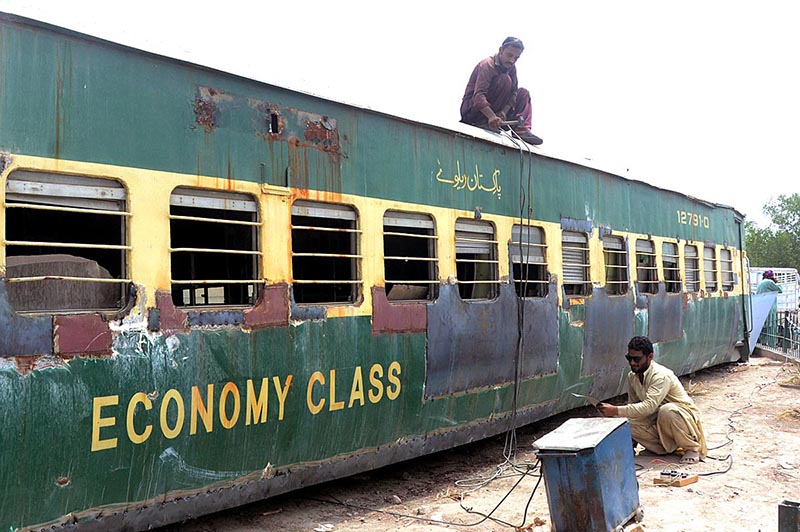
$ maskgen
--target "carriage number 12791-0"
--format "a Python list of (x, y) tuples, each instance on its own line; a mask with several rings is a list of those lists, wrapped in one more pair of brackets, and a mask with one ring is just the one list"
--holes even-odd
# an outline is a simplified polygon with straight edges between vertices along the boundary
[(703, 216), (696, 213), (688, 212), (690, 211), (676, 210), (677, 215), (678, 223), (706, 228), (710, 228), (710, 221), (708, 216)]

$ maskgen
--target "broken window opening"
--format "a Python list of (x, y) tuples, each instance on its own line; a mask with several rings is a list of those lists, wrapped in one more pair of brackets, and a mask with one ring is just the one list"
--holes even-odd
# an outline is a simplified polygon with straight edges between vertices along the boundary
[(436, 252), (437, 238), (433, 219), (429, 215), (394, 211), (387, 211), (384, 216), (384, 271), (386, 298), (391, 301), (406, 300), (434, 300), (438, 295), (438, 276)]
[(177, 187), (172, 193), (170, 199), (170, 240), (172, 299), (177, 307), (251, 306), (255, 304), (263, 284), (260, 278), (259, 221), (257, 201), (248, 194)]
[(360, 231), (357, 227), (357, 213), (353, 208), (345, 205), (329, 204), (297, 200), (292, 207), (292, 248), (293, 292), (295, 302), (299, 304), (332, 304), (355, 303), (360, 297), (362, 284), (360, 262), (362, 257), (358, 252)]
[(9, 303), (17, 312), (57, 312), (118, 310), (127, 304), (130, 279), (127, 279), (127, 221), (128, 217), (126, 191), (122, 184), (114, 180), (22, 170), (16, 170), (10, 174), (6, 184), (6, 228), (4, 239), (6, 250), (6, 278)]
[(549, 290), (549, 279), (546, 258), (546, 246), (543, 228), (534, 226), (515, 224), (512, 228), (512, 235), (509, 247), (509, 254), (511, 258), (512, 272), (516, 292), (518, 297), (547, 297)]
[(636, 242), (636, 252), (638, 289), (640, 293), (658, 294), (658, 271), (656, 263), (655, 244), (650, 240), (638, 239)]
[(269, 133), (276, 134), (280, 133), (280, 128), (279, 117), (278, 113), (268, 110)]
[(497, 251), (497, 242), (495, 236), (494, 227), (491, 223), (466, 219), (457, 219), (455, 226), (456, 264), (456, 273), (460, 297), (464, 300), (492, 299), (498, 296), (499, 290), (499, 281)]
[(684, 266), (686, 274), (686, 290), (689, 292), (698, 292), (700, 287), (700, 271), (698, 251), (696, 246), (692, 245), (686, 245), (684, 249)]
[(723, 291), (729, 292), (734, 290), (734, 275), (733, 271), (734, 269), (732, 252), (728, 249), (720, 249), (720, 258), (722, 273), (722, 287)]
[(678, 247), (677, 243), (669, 242), (664, 242), (662, 245), (662, 265), (664, 273), (666, 293), (677, 293), (681, 292), (681, 280), (680, 273)]
[(717, 291), (718, 287), (717, 267), (716, 252), (716, 248), (712, 246), (705, 246), (704, 249), (703, 265), (704, 273), (705, 287), (706, 291), (711, 292)]
[(584, 233), (569, 231), (562, 231), (562, 238), (563, 287), (566, 296), (582, 296), (589, 295), (591, 290), (588, 240), (588, 236)]
[(608, 295), (622, 295), (628, 293), (629, 283), (628, 274), (627, 251), (625, 243), (622, 237), (619, 237), (607, 235), (602, 237), (606, 275), (606, 290)]

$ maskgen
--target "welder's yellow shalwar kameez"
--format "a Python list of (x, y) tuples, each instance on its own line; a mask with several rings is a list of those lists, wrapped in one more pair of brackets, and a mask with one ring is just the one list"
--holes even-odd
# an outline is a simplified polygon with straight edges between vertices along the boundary
[(643, 375), (643, 382), (640, 382), (637, 374), (630, 372), (627, 377), (629, 404), (618, 407), (618, 415), (629, 418), (632, 437), (648, 450), (657, 454), (670, 454), (680, 447), (685, 451), (697, 451), (702, 459), (707, 456), (707, 446), (698, 410), (694, 402), (689, 396), (672, 370), (653, 361), (650, 365)]

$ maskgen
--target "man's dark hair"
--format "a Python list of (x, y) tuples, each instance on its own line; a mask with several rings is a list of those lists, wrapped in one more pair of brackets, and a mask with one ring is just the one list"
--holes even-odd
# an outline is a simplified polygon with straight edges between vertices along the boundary
[(653, 346), (651, 341), (647, 337), (643, 336), (635, 336), (629, 341), (628, 348), (629, 351), (632, 350), (638, 351), (646, 355), (653, 353)]
[(519, 49), (524, 51), (524, 46), (521, 40), (515, 37), (509, 36), (502, 42), (501, 48), (505, 48), (511, 46)]

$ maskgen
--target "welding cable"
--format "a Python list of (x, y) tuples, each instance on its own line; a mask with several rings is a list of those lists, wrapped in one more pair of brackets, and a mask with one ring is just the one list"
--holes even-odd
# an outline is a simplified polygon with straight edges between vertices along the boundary
[[(487, 515), (480, 513), (482, 512), (475, 511), (471, 508), (466, 508), (463, 504), (463, 497), (462, 500), (461, 507), (468, 513), (472, 513), (486, 517), (499, 524), (513, 528), (516, 530), (521, 530), (526, 527), (527, 515), (532, 500), (542, 480), (543, 476), (541, 469), (540, 468), (539, 476), (535, 485), (526, 503), (522, 517), (522, 523), (519, 525), (512, 524), (497, 518), (491, 517), (491, 514)], [(508, 494), (509, 495), (515, 489), (518, 484), (518, 482)], [(524, 475), (520, 478), (524, 478)]]
[(709, 476), (719, 474), (724, 474), (730, 471), (732, 467), (733, 463), (733, 456), (734, 455), (730, 454), (726, 457), (721, 459), (716, 458), (712, 458), (712, 459), (721, 461), (725, 460), (729, 461), (727, 467), (723, 470), (704, 472), (692, 473), (701, 476)]
[[(460, 523), (449, 521), (440, 521), (408, 514), (359, 505), (342, 501), (330, 494), (326, 494), (331, 500), (309, 497), (304, 498), (307, 500), (329, 504), (335, 504), (350, 508), (366, 511), (376, 512), (401, 518), (406, 518), (437, 525), (448, 525), (462, 527), (470, 527), (477, 526), (489, 520), (495, 521), (506, 526), (514, 527), (492, 516), (519, 485), (529, 474), (523, 474), (520, 478), (502, 498), (488, 514), (483, 514), (479, 512), (467, 510), (470, 513), (474, 513), (483, 517), (474, 523)], [(526, 506), (526, 513), (531, 500), (538, 487), (542, 477), (540, 472), (539, 478)]]
[[(733, 411), (728, 411), (717, 408), (713, 409), (729, 413), (727, 426), (727, 430), (725, 434), (726, 441), (719, 445), (713, 447), (709, 447), (709, 450), (715, 450), (732, 444), (734, 440), (729, 436), (736, 431), (733, 420), (734, 417), (741, 414), (745, 410), (753, 406), (753, 397), (757, 391), (758, 392), (770, 385), (777, 383), (779, 376), (785, 370), (786, 361), (780, 365), (779, 369), (771, 381), (759, 384), (755, 386), (749, 395), (747, 404)], [(727, 458), (720, 459), (711, 457), (712, 459), (721, 460), (726, 460)]]
[[(511, 415), (504, 445), (503, 455), (506, 462), (515, 467), (517, 443), (516, 435), (519, 392), (522, 375), (522, 356), (524, 352), (524, 331), (525, 311), (524, 298), (527, 293), (528, 279), (528, 270), (527, 266), (530, 254), (530, 224), (531, 208), (528, 201), (531, 196), (532, 168), (532, 151), (513, 129), (509, 131), (504, 130), (500, 132), (517, 147), (519, 155), (519, 196), (520, 232), (518, 245), (520, 256), (520, 290), (517, 294), (517, 330), (518, 334), (517, 347), (515, 351), (513, 391)], [(527, 151), (528, 168), (527, 189), (524, 185), (525, 151)], [(523, 233), (526, 229), (526, 244), (523, 252)]]

